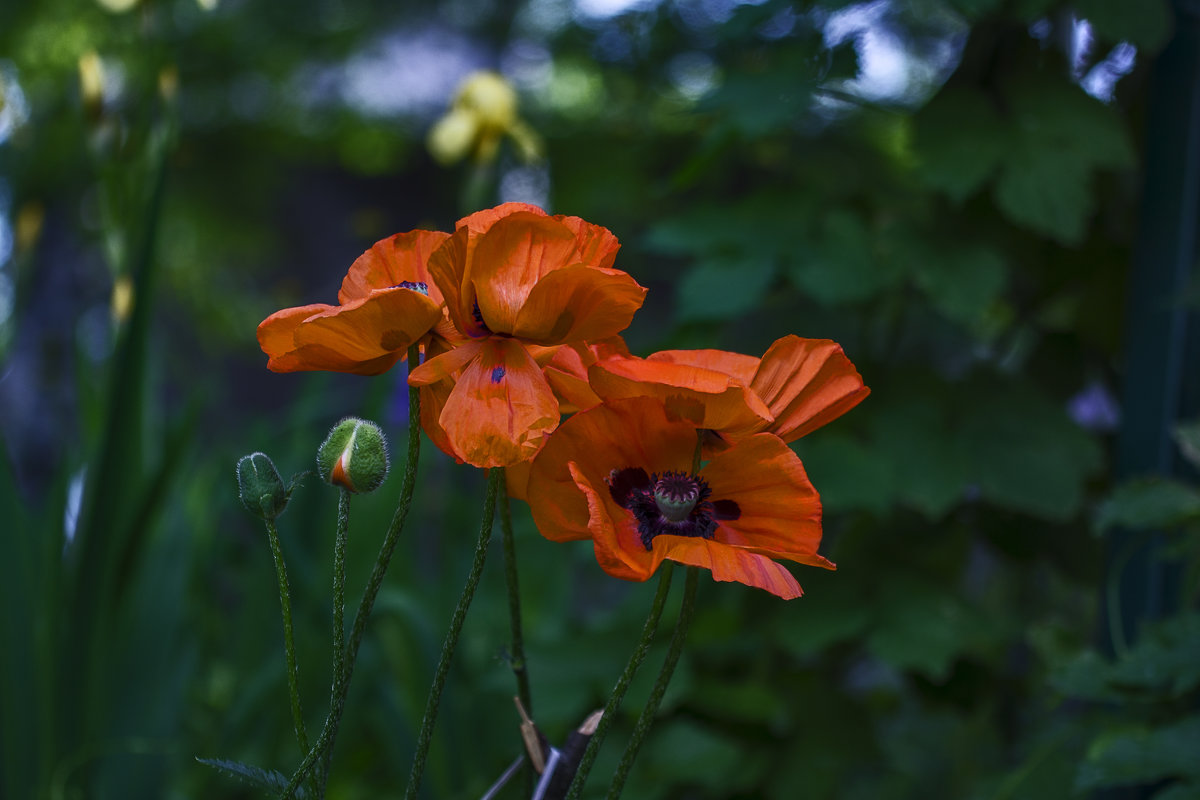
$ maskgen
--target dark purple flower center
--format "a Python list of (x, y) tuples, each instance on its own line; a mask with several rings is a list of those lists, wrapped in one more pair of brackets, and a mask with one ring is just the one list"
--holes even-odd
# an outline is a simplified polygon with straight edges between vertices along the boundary
[(403, 288), (415, 291), (428, 297), (428, 286), (425, 282), (403, 281), (391, 287), (394, 288)]
[(492, 333), (490, 329), (484, 320), (478, 301), (473, 301), (472, 315), (472, 319), (481, 332), (477, 334), (469, 334), (474, 336), (479, 335), (488, 335)]
[(635, 516), (642, 545), (648, 550), (652, 549), (652, 542), (655, 536), (665, 534), (712, 539), (719, 520), (732, 520), (740, 518), (740, 509), (736, 502), (731, 500), (710, 501), (711, 490), (704, 478), (681, 471), (648, 474), (639, 466), (612, 471), (606, 480), (613, 500)]

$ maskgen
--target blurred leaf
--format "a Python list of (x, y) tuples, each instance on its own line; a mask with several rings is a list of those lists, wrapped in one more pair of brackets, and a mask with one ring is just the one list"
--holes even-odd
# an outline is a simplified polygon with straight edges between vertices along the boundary
[(1200, 779), (1200, 759), (1196, 758), (1196, 748), (1200, 738), (1200, 715), (1193, 715), (1173, 724), (1159, 728), (1140, 727), (1103, 733), (1094, 741), (1077, 775), (1076, 789), (1090, 790), (1102, 787), (1146, 783), (1174, 778)]
[[(999, 165), (1008, 145), (1009, 133), (994, 107), (983, 94), (963, 88), (946, 87), (940, 92), (914, 116), (914, 148), (920, 163), (918, 177), (929, 186), (945, 193), (958, 203), (977, 190)], [(993, 0), (983, 0), (979, 5), (986, 5)]]
[(1008, 271), (1001, 255), (995, 250), (982, 246), (955, 247), (951, 245), (938, 249), (931, 249), (915, 271), (917, 285), (926, 293), (935, 308), (948, 318), (970, 329), (979, 329), (987, 317), (988, 310), (1002, 294), (1007, 285)]
[[(230, 760), (197, 758), (197, 761), (229, 775), (240, 779), (257, 787), (275, 792), (281, 792), (286, 789), (290, 781), (288, 777), (274, 770), (268, 770), (258, 767)], [(307, 793), (301, 786), (295, 790), (295, 796), (299, 798), (307, 797)]]
[(806, 437), (795, 444), (810, 477), (820, 494), (826, 514), (862, 509), (884, 515), (896, 500), (893, 475), (889, 464), (869, 447), (856, 439), (838, 433), (822, 431), (820, 435)]
[(1179, 425), (1175, 428), (1174, 437), (1183, 456), (1195, 467), (1200, 469), (1200, 421), (1195, 421)]
[(1015, 81), (1006, 94), (1012, 110), (1012, 145), (1006, 154), (995, 190), (995, 198), (1002, 211), (1013, 221), (1068, 245), (1079, 244), (1094, 206), (1091, 181), (1094, 170), (1130, 166), (1133, 162), (1133, 149), (1123, 123), (1111, 109), (1064, 79), (1038, 73)]
[(774, 274), (773, 260), (748, 258), (735, 262), (708, 260), (686, 273), (679, 284), (676, 319), (682, 323), (708, 319), (718, 320), (744, 317), (760, 305)]
[(866, 647), (875, 657), (896, 668), (914, 670), (937, 682), (945, 680), (954, 661), (964, 653), (973, 652), (1002, 633), (994, 622), (982, 618), (952, 593), (914, 576), (900, 573), (883, 579), (880, 588), (877, 624), (866, 638)]
[(1184, 696), (1200, 684), (1200, 614), (1191, 613), (1148, 627), (1131, 650), (1117, 661), (1108, 661), (1093, 651), (1085, 651), (1056, 669), (1052, 678), (1053, 685), (1068, 696), (1100, 702), (1115, 702), (1131, 699), (1136, 693), (1143, 701), (1155, 702), (1164, 696), (1171, 700)]
[(998, 384), (991, 380), (976, 382), (961, 401), (967, 415), (959, 432), (960, 442), (970, 461), (970, 472), (979, 485), (984, 498), (1000, 506), (1054, 520), (1066, 520), (1077, 514), (1082, 504), (1085, 480), (1102, 465), (1101, 451), (1094, 438), (1071, 422), (1062, 408), (1052, 404), (1028, 384), (1012, 382)]
[(1166, 43), (1171, 27), (1171, 14), (1167, 0), (1140, 0), (1136, 3), (1131, 3), (1126, 0), (1075, 0), (1074, 5), (1079, 16), (1087, 20), (1092, 26), (1097, 36), (1110, 42), (1127, 41), (1150, 54), (1157, 51)]
[(795, 265), (790, 274), (797, 287), (821, 303), (827, 305), (840, 305), (864, 301), (897, 284), (902, 277), (895, 264), (879, 260), (872, 247), (873, 236), (858, 214), (842, 209), (826, 212), (813, 239), (810, 243), (796, 242)]
[(955, 437), (945, 435), (948, 411), (935, 386), (925, 390), (910, 388), (897, 390), (876, 407), (867, 422), (873, 432), (873, 456), (891, 469), (891, 483), (898, 500), (920, 511), (931, 519), (941, 518), (963, 497), (966, 486), (966, 459)]
[(1174, 480), (1153, 477), (1130, 481), (1118, 487), (1100, 507), (1096, 516), (1095, 527), (1098, 532), (1104, 532), (1116, 526), (1138, 529), (1156, 529), (1169, 528), (1200, 519), (1200, 490)]

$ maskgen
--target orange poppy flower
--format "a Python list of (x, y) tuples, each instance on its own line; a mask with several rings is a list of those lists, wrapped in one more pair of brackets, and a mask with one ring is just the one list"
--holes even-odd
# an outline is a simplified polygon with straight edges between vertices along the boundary
[(642, 303), (646, 290), (624, 272), (611, 268), (619, 245), (610, 231), (575, 217), (550, 216), (532, 205), (509, 203), (460, 219), (455, 232), (429, 259), (429, 272), (445, 298), (449, 319), (467, 343), (428, 360), (410, 374), (410, 384), (427, 387), (444, 384), (439, 391), (445, 398), (430, 438), (447, 442), (452, 456), (480, 467), (508, 466), (532, 458), (560, 418), (559, 401), (542, 369), (562, 345), (574, 345), (613, 337), (626, 327)]
[(806, 339), (791, 335), (775, 341), (761, 359), (719, 350), (677, 350), (657, 352), (645, 359), (626, 357), (607, 358), (589, 368), (590, 387), (604, 400), (638, 396), (658, 397), (672, 414), (718, 434), (721, 438), (709, 442), (725, 444), (759, 432), (772, 432), (788, 443), (835, 419), (862, 401), (870, 392), (838, 343), (828, 340)]
[(544, 537), (556, 541), (591, 539), (598, 563), (610, 575), (640, 582), (649, 578), (664, 559), (709, 569), (716, 581), (736, 581), (766, 590), (787, 600), (801, 595), (801, 588), (786, 567), (773, 560), (780, 558), (834, 570), (834, 565), (816, 552), (821, 538), (821, 503), (798, 458), (777, 436), (767, 433), (752, 435), (713, 457), (698, 473), (691, 472), (697, 439), (697, 426), (671, 415), (660, 401), (647, 396), (606, 402), (569, 418), (550, 437), (533, 462), (527, 491), (535, 523)]
[(409, 346), (426, 336), (443, 318), (443, 300), (440, 290), (432, 283), (426, 264), (432, 252), (450, 236), (444, 232), (417, 230), (380, 240), (352, 263), (338, 294), (339, 305), (315, 304), (279, 310), (260, 323), (257, 334), (261, 348), (269, 357), (268, 368), (277, 372), (321, 370), (373, 375), (385, 372), (406, 355)]

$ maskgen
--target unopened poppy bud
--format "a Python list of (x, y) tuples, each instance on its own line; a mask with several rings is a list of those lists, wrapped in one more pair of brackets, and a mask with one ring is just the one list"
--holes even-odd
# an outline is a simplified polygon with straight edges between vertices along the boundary
[(240, 501), (249, 512), (265, 520), (272, 520), (284, 511), (288, 502), (290, 495), (271, 459), (261, 451), (241, 457), (237, 464), (237, 476)]
[(386, 478), (389, 466), (386, 439), (381, 429), (375, 423), (349, 416), (335, 426), (319, 449), (317, 458), (318, 472), (323, 480), (356, 493), (369, 493), (379, 487)]

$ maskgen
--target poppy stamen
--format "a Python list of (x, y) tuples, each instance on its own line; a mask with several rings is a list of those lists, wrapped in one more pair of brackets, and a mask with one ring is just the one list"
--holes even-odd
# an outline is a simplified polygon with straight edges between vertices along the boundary
[(632, 513), (638, 524), (639, 539), (646, 549), (651, 550), (654, 537), (663, 534), (710, 539), (714, 536), (719, 519), (738, 519), (741, 510), (734, 501), (724, 500), (710, 502), (711, 489), (703, 478), (684, 471), (670, 471), (648, 475), (644, 469), (632, 467), (612, 471), (606, 479), (613, 500)]
[(428, 286), (426, 282), (410, 281), (406, 280), (392, 286), (391, 288), (403, 288), (418, 292), (423, 295), (428, 296)]

